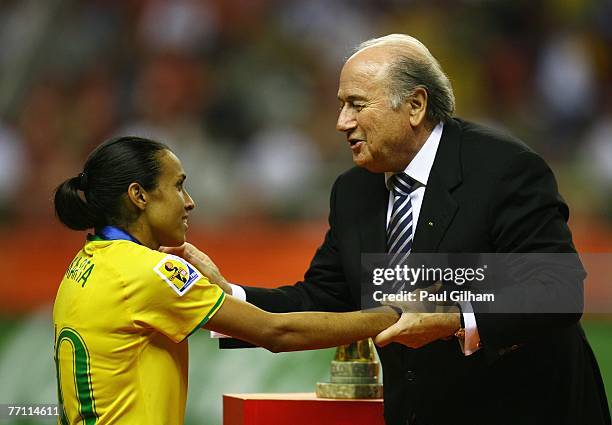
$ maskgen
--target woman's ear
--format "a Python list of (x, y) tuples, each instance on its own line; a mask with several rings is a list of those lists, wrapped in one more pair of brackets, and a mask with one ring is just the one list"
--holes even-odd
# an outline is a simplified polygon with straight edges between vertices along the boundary
[(139, 183), (134, 182), (130, 184), (127, 191), (127, 195), (130, 202), (132, 204), (139, 210), (144, 210), (146, 206), (148, 198), (148, 195), (146, 191)]

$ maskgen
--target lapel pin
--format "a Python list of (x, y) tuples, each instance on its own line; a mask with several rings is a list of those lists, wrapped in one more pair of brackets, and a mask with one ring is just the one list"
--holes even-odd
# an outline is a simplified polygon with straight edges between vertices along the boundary
[(429, 227), (434, 227), (434, 223), (431, 221), (429, 221), (428, 224)]

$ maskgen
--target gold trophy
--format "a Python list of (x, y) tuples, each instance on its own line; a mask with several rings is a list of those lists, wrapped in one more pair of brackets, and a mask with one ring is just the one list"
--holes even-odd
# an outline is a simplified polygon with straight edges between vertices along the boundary
[(380, 365), (376, 360), (374, 352), (375, 348), (371, 339), (366, 339), (346, 345), (339, 346), (336, 351), (335, 357), (331, 364), (331, 382), (316, 383), (316, 395), (320, 398), (346, 399), (369, 398), (383, 398), (383, 386), (379, 382), (379, 375)]

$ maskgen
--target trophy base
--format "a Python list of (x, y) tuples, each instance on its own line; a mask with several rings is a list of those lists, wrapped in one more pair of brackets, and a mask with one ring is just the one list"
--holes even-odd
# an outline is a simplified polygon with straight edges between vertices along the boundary
[[(338, 377), (375, 378), (379, 375), (379, 366), (378, 362), (370, 361), (337, 361), (335, 360), (331, 362), (331, 377)], [(362, 382), (366, 384), (371, 382)]]
[(380, 384), (353, 384), (331, 383), (316, 383), (316, 394), (319, 398), (342, 399), (366, 399), (383, 398), (383, 386)]

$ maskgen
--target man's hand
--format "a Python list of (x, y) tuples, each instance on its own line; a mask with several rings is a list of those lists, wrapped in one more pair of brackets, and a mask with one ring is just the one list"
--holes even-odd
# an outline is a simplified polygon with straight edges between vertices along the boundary
[(442, 313), (431, 313), (405, 312), (396, 323), (380, 333), (375, 338), (375, 343), (380, 346), (384, 346), (392, 342), (396, 342), (412, 348), (419, 348), (434, 341), (452, 336), (460, 327), (459, 309), (455, 306), (456, 312)]
[(228, 294), (232, 295), (232, 290), (229, 284), (221, 274), (218, 268), (212, 260), (205, 254), (193, 245), (187, 242), (178, 247), (160, 247), (159, 251), (181, 257), (193, 265), (205, 276), (209, 279), (211, 283), (218, 285), (222, 290)]
[(427, 287), (420, 288), (410, 291), (414, 294), (413, 298), (401, 301), (392, 301), (386, 300), (381, 302), (381, 304), (393, 307), (400, 310), (404, 313), (419, 313), (448, 312), (448, 306), (441, 303), (429, 301), (427, 297), (422, 298), (421, 294), (429, 295), (438, 293), (442, 287), (442, 285), (439, 281)]

